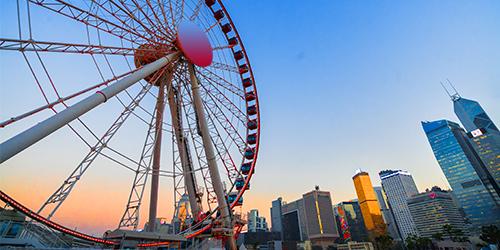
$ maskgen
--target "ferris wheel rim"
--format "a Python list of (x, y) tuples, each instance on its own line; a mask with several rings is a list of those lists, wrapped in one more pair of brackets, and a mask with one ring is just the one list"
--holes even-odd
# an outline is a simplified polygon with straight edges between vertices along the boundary
[[(229, 14), (226, 9), (221, 0), (217, 0), (221, 8), (220, 10), (224, 12), (224, 13), (227, 18), (228, 23), (232, 28), (235, 33), (235, 37), (238, 41), (237, 45), (241, 46), (241, 50), (244, 55), (243, 59), (248, 68), (249, 76), (247, 77), (251, 79), (251, 90), (254, 94), (255, 108), (256, 106), (257, 112), (252, 118), (257, 121), (257, 128), (251, 130), (247, 127), (246, 133), (247, 137), (252, 133), (256, 135), (256, 142), (254, 148), (254, 154), (251, 160), (251, 168), (249, 173), (246, 177), (244, 186), (242, 190), (238, 191), (238, 195), (234, 202), (230, 204), (231, 209), (237, 206), (239, 198), (243, 196), (250, 182), (251, 177), (253, 176), (258, 154), (260, 141), (260, 114), (258, 98), (257, 89), (255, 83), (253, 72), (245, 49), (242, 41), (237, 31), (236, 27), (231, 19)], [(208, 230), (210, 225), (202, 228), (191, 233), (186, 235), (187, 238), (193, 237)], [(246, 106), (247, 110), (249, 106), (249, 100), (245, 101)], [(210, 10), (215, 13), (213, 6), (209, 6)], [(247, 111), (246, 116), (250, 121), (250, 116)], [(243, 74), (240, 74), (241, 80), (244, 81)], [(232, 46), (233, 55), (236, 52)], [(226, 39), (230, 39), (226, 32)], [(238, 60), (235, 60), (237, 65), (239, 65)], [(222, 22), (218, 26), (222, 27)], [(244, 91), (246, 94), (246, 88), (244, 87)], [(234, 187), (234, 183), (231, 189), (231, 191)], [(243, 158), (243, 163), (246, 160)]]

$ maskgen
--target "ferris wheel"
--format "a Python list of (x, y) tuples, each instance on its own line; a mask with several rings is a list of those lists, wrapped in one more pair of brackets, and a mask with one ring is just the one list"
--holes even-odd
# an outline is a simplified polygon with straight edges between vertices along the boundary
[[(27, 105), (23, 96), (8, 96), (12, 101), (1, 112), (0, 131), (9, 135), (0, 145), (0, 163), (5, 166), (12, 157), (22, 158), (27, 148), (51, 137), (54, 132), (65, 129), (63, 142), (81, 144), (83, 148), (72, 166), (67, 166), (67, 177), (39, 207), (29, 207), (0, 189), (0, 200), (46, 227), (86, 241), (115, 245), (120, 243), (111, 237), (96, 237), (71, 229), (53, 220), (74, 191), (86, 183), (79, 183), (101, 162), (115, 165), (128, 171), (131, 181), (129, 195), (120, 218), (116, 218), (117, 230), (160, 232), (158, 204), (163, 198), (158, 191), (168, 189), (172, 196), (169, 200), (175, 211), (174, 219), (179, 223), (169, 233), (185, 238), (206, 237), (217, 237), (234, 246), (234, 239), (245, 223), (233, 211), (242, 205), (244, 192), (249, 189), (258, 154), (260, 130), (259, 103), (253, 73), (245, 48), (233, 22), (221, 0), (18, 0), (13, 2), (17, 19), (8, 24), (14, 30), (9, 37), (0, 37), (0, 52), (21, 58), (27, 81), (21, 83), (37, 89), (38, 98)], [(8, 94), (6, 90), (17, 87), (3, 80), (0, 86), (3, 98)], [(162, 241), (149, 239), (140, 241), (143, 246), (159, 245)], [(56, 25), (41, 28), (43, 20), (61, 22)], [(44, 156), (51, 158), (64, 157), (53, 151)], [(77, 30), (65, 31), (67, 21)], [(148, 214), (147, 221), (141, 221), (140, 214)], [(126, 133), (119, 132), (132, 122)], [(47, 145), (57, 149), (66, 145)], [(170, 185), (159, 185), (166, 179)], [(48, 165), (43, 171), (51, 171)], [(85, 72), (79, 77), (77, 71)]]

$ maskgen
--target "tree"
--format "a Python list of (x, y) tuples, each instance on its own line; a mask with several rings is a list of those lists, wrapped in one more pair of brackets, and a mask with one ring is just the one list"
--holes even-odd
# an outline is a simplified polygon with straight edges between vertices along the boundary
[(494, 244), (499, 245), (500, 243), (500, 230), (497, 226), (493, 225), (488, 225), (490, 226), (484, 226), (481, 228), (481, 232), (480, 239), (488, 243), (489, 244)]
[(378, 249), (391, 249), (393, 245), (393, 238), (390, 236), (386, 234), (382, 234), (384, 235), (377, 236), (375, 239), (375, 241), (377, 248)]
[(425, 237), (421, 237), (411, 234), (406, 238), (406, 245), (408, 249), (413, 250), (427, 250), (432, 248), (432, 243), (431, 239)]
[(432, 243), (431, 239), (424, 237), (417, 237), (416, 241), (417, 249), (431, 249), (432, 245)]
[(457, 242), (465, 242), (469, 241), (468, 239), (464, 234), (462, 230), (454, 228), (452, 225), (448, 224), (447, 224), (443, 226), (443, 235), (449, 237), (452, 241)]
[(409, 250), (413, 250), (417, 249), (416, 238), (418, 237), (412, 234), (409, 235), (408, 235), (405, 241), (406, 245), (406, 246)]
[(443, 239), (443, 233), (436, 233), (432, 235), (431, 238), (438, 241), (442, 241)]

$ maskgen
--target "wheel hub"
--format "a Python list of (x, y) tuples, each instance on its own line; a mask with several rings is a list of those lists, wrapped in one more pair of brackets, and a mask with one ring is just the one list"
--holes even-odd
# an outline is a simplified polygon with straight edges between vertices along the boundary
[(195, 24), (191, 22), (184, 22), (179, 25), (177, 34), (176, 39), (176, 45), (179, 49), (183, 53), (185, 58), (190, 62), (198, 66), (203, 67), (209, 66), (212, 62), (213, 56), (213, 50), (206, 33), (202, 30)]

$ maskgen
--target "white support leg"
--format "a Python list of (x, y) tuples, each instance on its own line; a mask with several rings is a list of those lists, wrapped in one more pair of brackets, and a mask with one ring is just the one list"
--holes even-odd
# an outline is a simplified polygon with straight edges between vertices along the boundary
[[(220, 175), (218, 169), (214, 151), (214, 146), (212, 143), (205, 115), (202, 101), (199, 88), (200, 87), (195, 74), (194, 64), (189, 64), (189, 68), (192, 92), (193, 96), (193, 103), (197, 116), (205, 152), (208, 164), (209, 171), (212, 182), (217, 198), (218, 206), (224, 225), (224, 227), (232, 230), (231, 213), (227, 202)], [(232, 235), (227, 239), (231, 249), (236, 249), (236, 244)]]

